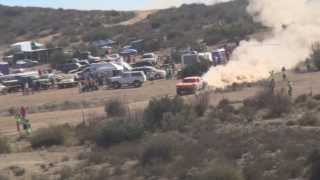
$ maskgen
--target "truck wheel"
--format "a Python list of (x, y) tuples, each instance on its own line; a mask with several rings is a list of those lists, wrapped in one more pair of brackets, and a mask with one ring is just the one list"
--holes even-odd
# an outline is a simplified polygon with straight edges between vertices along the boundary
[(137, 88), (142, 86), (142, 82), (138, 81), (134, 81), (133, 86)]
[(121, 88), (121, 84), (118, 82), (114, 82), (113, 81), (112, 86), (114, 89), (118, 89)]

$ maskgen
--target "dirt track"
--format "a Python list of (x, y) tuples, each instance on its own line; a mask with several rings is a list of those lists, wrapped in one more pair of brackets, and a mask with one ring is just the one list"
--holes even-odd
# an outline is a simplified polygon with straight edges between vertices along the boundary
[[(95, 92), (79, 94), (78, 90), (77, 88), (60, 90), (54, 90), (46, 91), (28, 96), (23, 96), (20, 94), (13, 94), (4, 96), (0, 96), (0, 110), (3, 111), (11, 107), (18, 107), (23, 105), (29, 107), (36, 107), (50, 103), (62, 103), (67, 100), (72, 102), (79, 103), (85, 101), (94, 105), (96, 104), (100, 104), (114, 98), (119, 98), (128, 103), (129, 103), (132, 109), (140, 109), (146, 106), (146, 105), (151, 98), (168, 95), (170, 96), (175, 95), (175, 85), (176, 81), (172, 80), (173, 81), (160, 80), (153, 83), (147, 82), (143, 87), (135, 89), (106, 90), (102, 90)], [(28, 117), (30, 119), (34, 129), (45, 127), (49, 125), (65, 123), (69, 123), (73, 124), (82, 121), (84, 113), (84, 118), (94, 115), (98, 116), (104, 113), (103, 107), (93, 107), (95, 108), (60, 111), (30, 114)], [(0, 116), (0, 134), (11, 135), (16, 134), (15, 128), (15, 123), (13, 117)]]
[[(50, 167), (47, 173), (48, 174), (54, 173), (56, 169), (54, 168), (66, 165), (71, 165), (68, 163), (79, 163), (77, 156), (81, 150), (77, 147), (65, 148), (60, 149), (52, 149), (44, 151), (39, 151), (19, 153), (14, 153), (7, 155), (1, 155), (0, 170), (5, 170), (12, 165), (13, 165), (25, 168), (29, 172), (39, 172), (43, 171), (43, 167)], [(127, 89), (111, 91), (101, 91), (87, 94), (83, 97), (94, 101), (96, 97), (103, 96), (101, 98), (105, 99), (113, 97), (119, 94), (127, 94), (128, 100), (132, 109), (140, 109), (146, 106), (149, 100), (152, 96), (167, 95), (175, 95), (174, 81), (160, 81), (153, 84), (147, 84), (143, 87), (139, 89)], [(52, 124), (70, 123), (75, 124), (82, 121), (82, 110), (70, 110), (68, 111), (60, 111), (44, 113), (31, 114), (29, 117), (32, 121), (34, 129), (45, 127)], [(6, 104), (4, 101), (12, 100), (11, 105), (15, 102), (22, 102), (21, 98), (28, 103), (33, 104), (33, 102), (39, 104), (50, 101), (50, 100), (63, 101), (71, 95), (76, 96), (74, 98), (81, 98), (78, 94), (76, 89), (69, 89), (60, 91), (46, 92), (32, 96), (26, 97), (22, 97), (19, 95), (1, 96), (1, 107)], [(309, 93), (312, 86), (313, 94), (320, 94), (320, 79), (318, 78), (320, 72), (317, 73), (302, 74), (296, 75), (290, 74), (289, 79), (294, 83), (294, 92), (295, 96), (300, 94)], [(234, 101), (238, 101), (254, 95), (261, 88), (257, 87), (253, 87), (234, 92), (219, 94), (212, 94), (211, 103), (214, 104), (218, 102), (223, 98), (227, 98)], [(0, 117), (0, 132), (11, 137), (16, 134), (15, 123), (11, 117)], [(84, 118), (94, 115), (98, 116), (104, 113), (103, 111), (103, 107), (95, 107), (97, 108), (85, 109), (84, 112)], [(64, 158), (69, 158), (72, 160), (64, 162)], [(54, 167), (49, 166), (50, 163), (55, 163)], [(278, 86), (284, 83), (278, 81)]]
[[(126, 100), (130, 105), (132, 109), (143, 109), (151, 98), (168, 95), (175, 95), (175, 85), (176, 81), (169, 81), (161, 80), (153, 83), (149, 82), (145, 84), (142, 88), (134, 89), (108, 90), (103, 90), (96, 92), (84, 94), (79, 94), (77, 88), (71, 89), (59, 90), (44, 92), (30, 96), (23, 96), (19, 94), (14, 94), (0, 97), (0, 109), (11, 107), (12, 106), (27, 105), (41, 105), (52, 102), (63, 102), (66, 100), (77, 102), (86, 101), (93, 103), (104, 102), (116, 97)], [(99, 116), (104, 114), (103, 107), (94, 107), (94, 108), (60, 111), (41, 113), (30, 114), (29, 117), (32, 123), (34, 129), (45, 127), (49, 125), (68, 123), (75, 124), (90, 116)], [(320, 72), (315, 73), (301, 74), (289, 74), (288, 77), (293, 83), (295, 96), (306, 93), (308, 93), (312, 90), (313, 94), (320, 94), (320, 77)], [(225, 97), (233, 101), (240, 101), (255, 94), (259, 91), (260, 87), (251, 87), (239, 91), (220, 94), (213, 94), (211, 98), (211, 103), (215, 104)], [(0, 134), (11, 135), (16, 134), (15, 123), (12, 117), (0, 117)], [(279, 79), (278, 86), (283, 84)]]

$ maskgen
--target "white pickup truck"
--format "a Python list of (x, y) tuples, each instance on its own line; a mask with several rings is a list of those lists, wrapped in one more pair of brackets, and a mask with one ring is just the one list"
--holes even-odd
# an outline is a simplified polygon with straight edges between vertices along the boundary
[(141, 87), (143, 84), (147, 79), (145, 73), (141, 71), (132, 71), (130, 72), (125, 72), (118, 76), (110, 78), (111, 83), (113, 88), (118, 89), (124, 86), (130, 86), (137, 87)]

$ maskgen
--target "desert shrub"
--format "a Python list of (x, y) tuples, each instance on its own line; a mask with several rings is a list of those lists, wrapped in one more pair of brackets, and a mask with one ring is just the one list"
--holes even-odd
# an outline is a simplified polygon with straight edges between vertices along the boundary
[(164, 113), (161, 122), (161, 130), (166, 131), (176, 130), (180, 131), (184, 131), (187, 124), (191, 122), (195, 119), (197, 118), (197, 114), (194, 111), (194, 109), (188, 106), (185, 109), (180, 112), (176, 114), (174, 114), (171, 112)]
[(46, 180), (49, 178), (45, 175), (42, 175), (34, 174), (31, 176), (31, 180)]
[(273, 96), (272, 97), (270, 103), (269, 105), (268, 103), (268, 109), (269, 107), (270, 111), (269, 117), (274, 118), (280, 117), (281, 115), (285, 113), (289, 113), (291, 111), (292, 105), (290, 98), (290, 97), (287, 96), (282, 94), (277, 94)]
[(147, 129), (149, 129), (153, 130), (157, 128), (161, 128), (162, 123), (164, 115), (167, 113), (172, 113), (170, 114), (175, 115), (183, 111), (187, 106), (184, 101), (181, 97), (179, 97), (171, 98), (167, 96), (159, 99), (152, 99), (149, 103), (145, 110), (144, 115), (144, 124)]
[(198, 116), (203, 116), (209, 107), (210, 99), (210, 93), (202, 93), (198, 95), (196, 95), (195, 100), (193, 104), (193, 107), (195, 111)]
[(315, 150), (309, 155), (308, 160), (309, 165), (310, 163), (310, 169), (309, 180), (316, 180), (320, 179), (320, 154), (319, 150)]
[(8, 139), (4, 138), (5, 137), (0, 137), (0, 154), (9, 153), (11, 150), (10, 145)]
[(263, 109), (268, 109), (269, 113), (267, 114), (266, 118), (275, 118), (279, 117), (283, 114), (288, 113), (291, 111), (292, 107), (292, 103), (290, 97), (282, 93), (274, 93), (269, 90), (265, 89), (258, 93), (255, 97), (247, 99), (244, 102), (244, 106), (255, 108), (256, 110)]
[(108, 122), (99, 129), (98, 129), (96, 134), (95, 135), (94, 140), (98, 146), (108, 147), (114, 144), (117, 144), (125, 141), (129, 141), (133, 140), (138, 139), (143, 136), (144, 132), (143, 124), (139, 122), (129, 118), (117, 118), (119, 119), (115, 119)]
[(85, 152), (81, 154), (80, 153), (79, 159), (84, 160), (82, 159), (86, 159), (89, 164), (99, 164), (103, 163), (107, 160), (107, 156), (108, 154), (103, 150), (95, 149), (89, 152)]
[(299, 104), (307, 102), (308, 98), (308, 95), (307, 94), (304, 94), (300, 95), (296, 98), (294, 102), (297, 104)]
[(312, 97), (316, 100), (320, 100), (320, 94), (317, 94)]
[(62, 145), (66, 144), (70, 137), (71, 137), (71, 133), (72, 129), (69, 125), (61, 125), (57, 126), (52, 126), (48, 128), (44, 128), (40, 129), (33, 134), (30, 138), (29, 140), (33, 148), (48, 147), (56, 145)]
[(205, 172), (195, 177), (194, 180), (242, 180), (244, 179), (241, 173), (235, 169), (231, 167), (224, 165), (215, 165)]
[(312, 110), (316, 108), (319, 104), (319, 102), (317, 100), (313, 99), (308, 99), (306, 103), (307, 108), (310, 110)]
[(128, 113), (129, 107), (125, 103), (118, 99), (114, 99), (112, 100), (111, 100), (105, 104), (105, 111), (107, 114), (107, 116), (111, 117), (115, 117), (124, 116)]
[(320, 69), (320, 43), (318, 42), (319, 43), (315, 43), (312, 48), (312, 52), (310, 56), (310, 59), (317, 68), (319, 71)]
[(86, 41), (93, 42), (91, 41), (103, 40), (107, 39), (111, 37), (110, 32), (109, 33), (106, 29), (100, 28), (102, 29), (98, 29), (91, 31), (85, 35), (84, 40)]
[(12, 171), (10, 172), (13, 172), (14, 175), (17, 176), (23, 176), (25, 174), (26, 170), (24, 168), (17, 166), (12, 166), (8, 168)]
[(319, 120), (316, 114), (311, 112), (307, 112), (298, 120), (298, 124), (301, 126), (315, 126), (319, 125)]
[(67, 180), (71, 178), (73, 174), (74, 173), (72, 168), (69, 166), (63, 166), (65, 167), (61, 167), (63, 168), (58, 172), (60, 177), (59, 176), (59, 180)]
[(210, 113), (209, 116), (210, 118), (219, 119), (221, 121), (230, 121), (234, 120), (235, 109), (231, 104), (231, 102), (227, 99), (222, 99), (218, 104), (217, 106), (212, 108)]
[(174, 153), (174, 144), (172, 139), (167, 136), (160, 135), (158, 136), (152, 137), (146, 145), (141, 157), (141, 161), (143, 165), (153, 164), (153, 163), (170, 161), (173, 157)]
[(80, 176), (75, 179), (79, 180), (99, 180), (108, 179), (109, 176), (110, 178), (110, 170), (109, 172), (108, 168), (102, 168), (99, 170), (95, 170), (87, 171), (81, 174), (80, 175)]
[(8, 176), (0, 174), (0, 180), (10, 180), (10, 178)]
[(207, 72), (209, 72), (208, 71), (212, 65), (212, 64), (209, 60), (203, 59), (201, 58), (200, 62), (194, 63), (196, 64), (189, 65), (182, 69), (178, 74), (179, 78), (183, 78), (191, 76), (201, 76)]

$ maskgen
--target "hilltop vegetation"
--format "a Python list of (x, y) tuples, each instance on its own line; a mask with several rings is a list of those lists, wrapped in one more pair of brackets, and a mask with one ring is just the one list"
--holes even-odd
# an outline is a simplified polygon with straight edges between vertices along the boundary
[(106, 24), (113, 24), (127, 20), (134, 16), (134, 12), (105, 11), (82, 11), (72, 10), (40, 8), (29, 8), (0, 6), (0, 14), (1, 18), (0, 25), (0, 34), (5, 35), (0, 37), (0, 44), (4, 44), (13, 43), (17, 38), (28, 39), (35, 39), (51, 35), (60, 34), (67, 42), (74, 41), (80, 41), (80, 39), (73, 39), (86, 33), (84, 32), (90, 31), (98, 27), (101, 27)]
[(128, 32), (122, 34), (123, 39), (136, 36), (142, 38), (148, 39), (154, 42), (151, 46), (152, 48), (165, 47), (184, 47), (187, 45), (194, 47), (196, 50), (198, 47), (197, 42), (203, 41), (210, 45), (211, 45), (223, 40), (233, 40), (242, 39), (247, 35), (251, 34), (257, 31), (261, 28), (261, 25), (254, 23), (250, 15), (246, 13), (247, 1), (245, 0), (237, 0), (234, 1), (208, 6), (201, 4), (182, 5), (180, 8), (173, 8), (160, 11), (157, 13), (149, 16), (148, 20), (137, 25), (132, 28), (128, 29)]
[(214, 44), (223, 40), (228, 40), (232, 41), (245, 38), (246, 36), (255, 32), (261, 29), (261, 25), (254, 23), (251, 17), (246, 12), (247, 0), (237, 0), (210, 6), (199, 4), (183, 5), (179, 8), (172, 8), (158, 11), (148, 16), (148, 18), (130, 26), (116, 25), (117, 23), (125, 21), (134, 17), (134, 12), (102, 11), (86, 11), (66, 10), (60, 9), (56, 10), (41, 8), (29, 8), (0, 6), (0, 13), (1, 17), (0, 28), (0, 33), (7, 36), (0, 36), (0, 45), (7, 45), (21, 39), (37, 39), (54, 35), (55, 36), (49, 44), (51, 46), (69, 47), (74, 46), (74, 48), (84, 47), (88, 42), (109, 37), (123, 45), (127, 43), (131, 40), (141, 38), (146, 40), (148, 50), (156, 50), (160, 48), (173, 47), (183, 47), (190, 46), (196, 49), (200, 48), (198, 42), (204, 42), (210, 45)]

